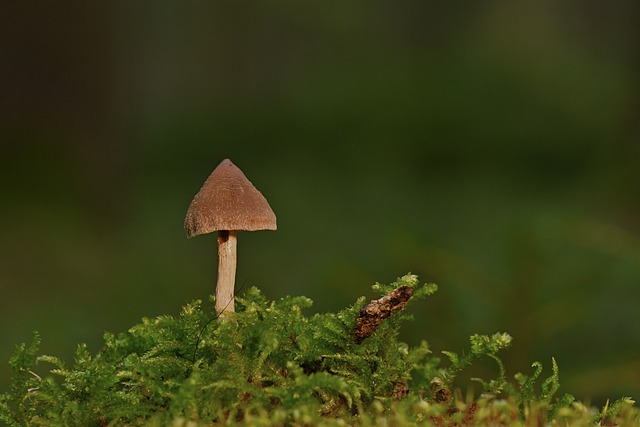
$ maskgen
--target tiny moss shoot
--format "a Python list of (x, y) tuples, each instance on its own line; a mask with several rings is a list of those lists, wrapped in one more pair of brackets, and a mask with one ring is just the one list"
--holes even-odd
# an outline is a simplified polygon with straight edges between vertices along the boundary
[[(179, 315), (147, 318), (124, 333), (105, 333), (103, 349), (93, 355), (84, 344), (78, 346), (71, 365), (53, 356), (39, 355), (40, 336), (35, 333), (30, 344), (19, 345), (10, 361), (14, 374), (10, 390), (0, 396), (0, 420), (10, 426), (209, 426), (213, 425), (284, 426), (303, 426), (523, 425), (638, 425), (640, 414), (633, 401), (626, 397), (597, 410), (575, 401), (571, 395), (559, 395), (559, 368), (553, 359), (549, 376), (543, 376), (543, 365), (535, 361), (529, 374), (518, 373), (510, 381), (499, 355), (512, 341), (507, 333), (470, 336), (470, 348), (461, 354), (445, 350), (443, 359), (433, 354), (425, 341), (413, 348), (397, 339), (401, 325), (411, 318), (409, 307), (438, 290), (435, 284), (420, 285), (415, 275), (407, 275), (388, 285), (375, 284), (372, 290), (381, 297), (368, 303), (364, 296), (340, 312), (307, 316), (302, 311), (312, 305), (311, 299), (299, 296), (270, 301), (255, 287), (236, 299), (236, 314), (222, 322), (198, 301), (185, 305)], [(483, 357), (496, 362), (495, 379), (477, 379), (483, 390), (479, 396), (463, 398), (454, 383), (465, 368)]]

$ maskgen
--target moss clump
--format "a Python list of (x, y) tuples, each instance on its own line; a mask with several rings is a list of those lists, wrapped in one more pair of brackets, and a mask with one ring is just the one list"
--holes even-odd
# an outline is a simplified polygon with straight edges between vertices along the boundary
[[(246, 425), (375, 425), (527, 424), (557, 421), (568, 425), (585, 422), (638, 422), (638, 412), (630, 399), (623, 399), (599, 412), (577, 403), (570, 396), (554, 397), (559, 386), (557, 365), (553, 362), (552, 375), (535, 390), (543, 366), (535, 362), (531, 376), (516, 375), (516, 385), (509, 383), (497, 353), (508, 347), (512, 339), (508, 334), (472, 335), (470, 350), (464, 355), (444, 351), (450, 362), (445, 368), (424, 343), (412, 348), (397, 339), (400, 325), (410, 317), (404, 309), (411, 303), (436, 291), (435, 284), (419, 285), (416, 275), (406, 275), (390, 285), (375, 284), (373, 290), (384, 297), (367, 305), (365, 297), (340, 312), (305, 316), (302, 310), (312, 305), (306, 297), (287, 297), (271, 302), (255, 287), (237, 299), (237, 312), (221, 320), (202, 310), (200, 300), (185, 306), (179, 315), (145, 319), (125, 333), (104, 335), (104, 348), (93, 356), (84, 345), (78, 346), (72, 367), (55, 357), (38, 355), (39, 337), (36, 333), (30, 345), (20, 345), (10, 362), (15, 374), (10, 391), (0, 396), (0, 420), (12, 426), (193, 425), (241, 424)], [(481, 381), (485, 392), (477, 399), (461, 400), (452, 385), (460, 370), (482, 356), (496, 360), (498, 368), (497, 379)], [(373, 312), (384, 313), (366, 338), (356, 330), (364, 317)]]

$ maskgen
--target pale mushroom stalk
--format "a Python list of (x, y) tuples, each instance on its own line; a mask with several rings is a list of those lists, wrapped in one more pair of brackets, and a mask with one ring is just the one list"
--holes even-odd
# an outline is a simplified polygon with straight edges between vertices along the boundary
[(237, 231), (276, 230), (276, 217), (264, 196), (259, 192), (240, 170), (228, 159), (224, 159), (207, 179), (190, 204), (185, 220), (185, 227), (188, 237), (218, 231), (218, 277), (216, 291), (216, 311), (220, 317), (224, 317), (226, 313), (235, 311), (234, 302), (234, 290), (236, 270)]
[(225, 311), (234, 312), (234, 293), (236, 269), (237, 251), (237, 237), (235, 231), (220, 230), (218, 233), (217, 243), (218, 247), (218, 274), (216, 290), (215, 308), (217, 313), (223, 314)]

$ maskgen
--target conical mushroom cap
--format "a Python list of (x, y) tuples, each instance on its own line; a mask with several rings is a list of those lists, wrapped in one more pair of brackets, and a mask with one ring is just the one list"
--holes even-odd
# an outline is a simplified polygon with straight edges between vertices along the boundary
[(219, 230), (242, 230), (246, 231), (265, 230), (276, 230), (276, 216), (264, 197), (245, 176), (241, 170), (228, 159), (224, 159), (216, 168), (207, 179), (189, 206), (185, 220), (185, 229), (189, 238)]

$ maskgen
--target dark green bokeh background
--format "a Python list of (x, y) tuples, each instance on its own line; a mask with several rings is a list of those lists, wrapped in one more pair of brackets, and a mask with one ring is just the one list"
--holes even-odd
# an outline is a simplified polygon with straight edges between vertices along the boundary
[(9, 372), (7, 361), (15, 346), (37, 329), (44, 338), (43, 351), (69, 358), (79, 341), (98, 351), (103, 330), (122, 331), (143, 317), (178, 312), (181, 305), (214, 292), (216, 265), (215, 236), (187, 240), (182, 225), (189, 202), (210, 172), (225, 157), (231, 158), (266, 196), (278, 216), (278, 232), (241, 233), (239, 240), (238, 286), (258, 286), (271, 298), (300, 293), (313, 298), (316, 311), (336, 310), (369, 293), (374, 281), (388, 282), (410, 271), (441, 286), (438, 294), (414, 307), (416, 320), (405, 336), (411, 344), (427, 338), (435, 352), (465, 349), (469, 334), (508, 331), (516, 340), (505, 357), (511, 373), (557, 357), (564, 391), (599, 404), (607, 397), (640, 396), (640, 2), (542, 1), (512, 2), (256, 2), (39, 2), (15, 2), (2, 5), (0, 88), (0, 203), (0, 390), (6, 390)]

